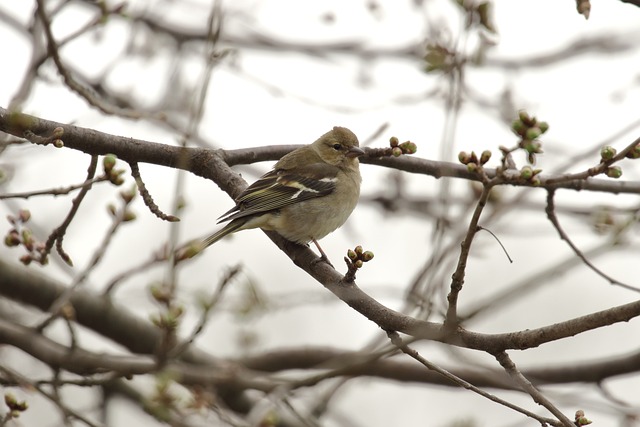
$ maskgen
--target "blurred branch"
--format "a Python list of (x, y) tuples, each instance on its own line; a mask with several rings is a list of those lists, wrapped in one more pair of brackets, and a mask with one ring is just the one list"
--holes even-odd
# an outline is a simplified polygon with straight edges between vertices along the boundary
[(58, 45), (53, 36), (51, 28), (51, 22), (45, 10), (44, 0), (37, 0), (37, 7), (36, 11), (38, 16), (41, 21), (46, 36), (48, 51), (65, 83), (69, 89), (76, 93), (88, 102), (92, 106), (104, 113), (110, 115), (117, 115), (133, 119), (138, 119), (142, 117), (141, 113), (136, 111), (121, 109), (107, 103), (89, 88), (83, 85), (73, 76), (71, 72), (63, 63), (59, 54)]

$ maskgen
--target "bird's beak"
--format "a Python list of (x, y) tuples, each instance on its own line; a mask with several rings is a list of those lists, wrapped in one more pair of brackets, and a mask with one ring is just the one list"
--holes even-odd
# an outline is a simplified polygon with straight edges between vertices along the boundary
[(365, 152), (360, 148), (355, 146), (350, 148), (346, 155), (349, 158), (354, 158), (359, 157), (365, 154)]

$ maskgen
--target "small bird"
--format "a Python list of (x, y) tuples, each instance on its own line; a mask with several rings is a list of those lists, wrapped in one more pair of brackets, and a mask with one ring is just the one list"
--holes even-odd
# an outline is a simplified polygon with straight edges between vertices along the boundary
[(201, 242), (203, 249), (216, 242), (227, 235), (241, 230), (257, 228), (274, 231), (290, 241), (299, 244), (314, 242), (324, 260), (329, 260), (317, 241), (334, 231), (345, 223), (357, 204), (360, 191), (361, 178), (358, 158), (364, 154), (354, 133), (345, 127), (333, 127), (331, 131), (327, 132), (311, 144), (297, 149), (285, 155), (275, 164), (274, 168), (251, 185), (235, 199), (237, 205), (218, 218), (218, 223), (230, 221), (227, 225)]

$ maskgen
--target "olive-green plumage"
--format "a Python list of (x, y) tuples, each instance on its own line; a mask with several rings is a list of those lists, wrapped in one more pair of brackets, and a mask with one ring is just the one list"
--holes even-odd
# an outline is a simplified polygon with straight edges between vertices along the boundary
[(343, 225), (356, 206), (359, 196), (361, 179), (358, 157), (364, 154), (355, 135), (349, 129), (342, 127), (335, 127), (311, 144), (294, 150), (280, 159), (271, 171), (261, 177), (236, 198), (236, 206), (220, 217), (219, 222), (230, 221), (227, 225), (202, 241), (203, 248), (216, 242), (227, 235), (244, 229), (259, 228), (276, 231), (286, 239), (296, 243), (303, 244), (313, 241), (324, 257), (325, 255), (317, 241)]

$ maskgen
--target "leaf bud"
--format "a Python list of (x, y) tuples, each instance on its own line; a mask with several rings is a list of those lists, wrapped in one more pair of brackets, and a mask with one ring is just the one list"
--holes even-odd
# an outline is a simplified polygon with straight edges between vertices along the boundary
[(537, 126), (534, 126), (527, 129), (525, 135), (526, 138), (532, 141), (536, 139), (540, 136), (542, 132), (541, 131)]
[(524, 110), (520, 110), (518, 114), (519, 118), (522, 123), (527, 126), (531, 126), (536, 123), (535, 122), (535, 118), (530, 117), (528, 113)]
[(525, 166), (521, 169), (520, 174), (520, 178), (521, 178), (525, 180), (529, 180), (534, 176), (533, 171), (533, 169), (529, 166)]
[(123, 222), (127, 222), (135, 220), (137, 216), (136, 215), (133, 211), (126, 209), (123, 215)]
[(5, 245), (9, 247), (14, 247), (20, 245), (21, 241), (20, 236), (17, 230), (13, 229), (5, 236)]
[(462, 152), (459, 152), (458, 157), (459, 162), (466, 165), (467, 164), (471, 161), (471, 157), (470, 154), (464, 151), (460, 151)]
[(610, 159), (614, 158), (617, 153), (617, 151), (614, 147), (610, 146), (603, 146), (600, 152), (601, 157), (603, 161), (612, 160)]
[(549, 128), (549, 124), (547, 122), (543, 121), (539, 121), (538, 123), (537, 121), (537, 125), (540, 130), (541, 133), (543, 134), (547, 132)]
[(365, 251), (362, 255), (362, 260), (365, 262), (367, 262), (373, 259), (374, 257), (374, 253), (370, 251)]
[(622, 169), (618, 166), (612, 166), (607, 169), (606, 174), (608, 177), (616, 179), (620, 178), (622, 175)]
[(627, 151), (626, 157), (631, 159), (635, 159), (640, 158), (640, 144), (639, 144), (634, 147), (628, 152)]
[(21, 209), (19, 212), (18, 216), (21, 222), (24, 223), (28, 222), (31, 217), (31, 214), (29, 210), (25, 209)]
[(417, 151), (417, 145), (414, 143), (409, 141), (403, 142), (405, 143), (400, 144), (400, 148), (401, 148), (404, 154), (415, 154)]
[(517, 119), (512, 122), (511, 129), (517, 134), (523, 136), (526, 131), (526, 127), (524, 123), (519, 119)]
[(492, 155), (491, 151), (487, 150), (485, 150), (481, 153), (480, 164), (482, 165), (486, 164), (490, 159)]
[(105, 173), (109, 173), (115, 166), (117, 158), (114, 154), (108, 154), (104, 156), (103, 161), (103, 166)]

